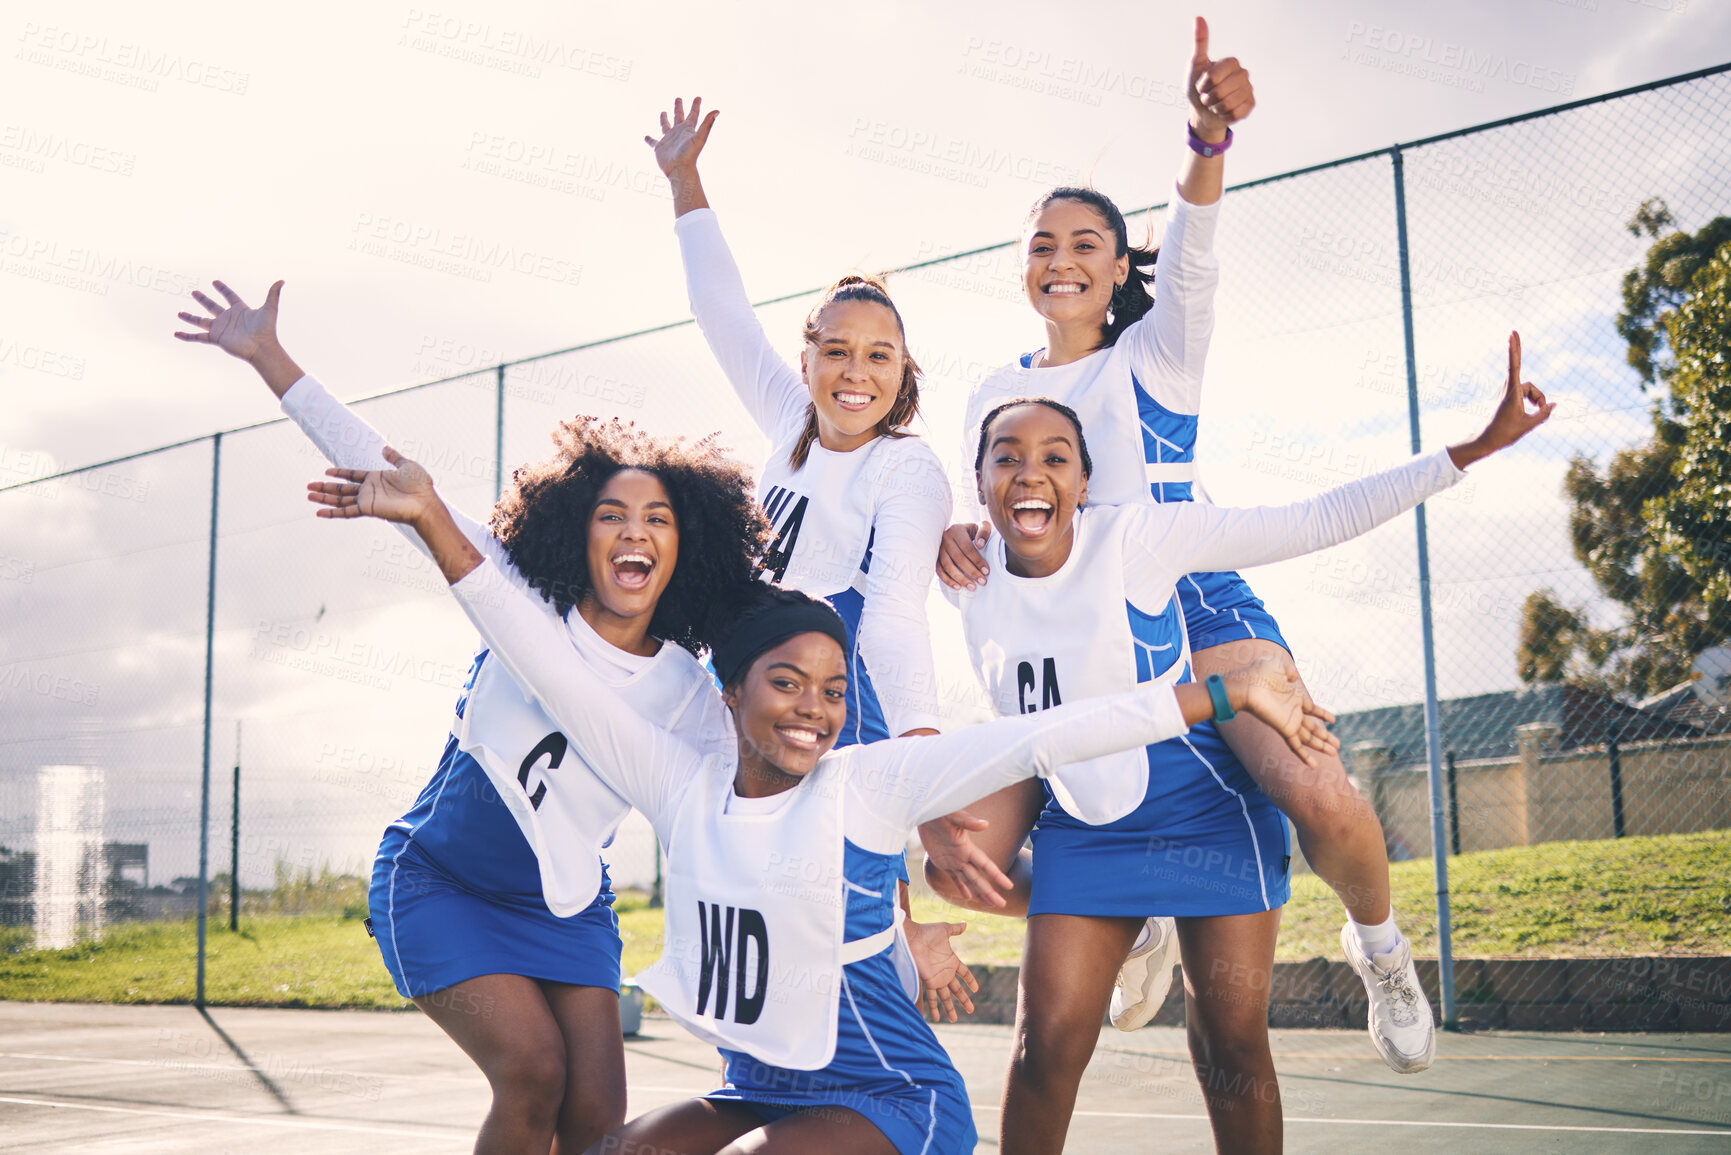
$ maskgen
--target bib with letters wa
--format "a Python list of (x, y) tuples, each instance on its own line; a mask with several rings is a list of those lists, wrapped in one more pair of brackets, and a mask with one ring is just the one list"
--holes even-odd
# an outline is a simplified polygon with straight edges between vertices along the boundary
[[(546, 905), (555, 916), (570, 917), (592, 904), (601, 886), (600, 850), (613, 838), (630, 805), (594, 774), (549, 715), (520, 688), (496, 654), (485, 653), (461, 714), (452, 725), (460, 748), (474, 757), (511, 813), (536, 856)], [(612, 688), (642, 716), (671, 727), (694, 707), (693, 695), (707, 686), (680, 667), (677, 653), (664, 662), (659, 657)]]
[(670, 838), (664, 945), (661, 959), (638, 975), (635, 981), (696, 1037), (717, 1047), (744, 1052), (768, 1065), (801, 1070), (820, 1070), (832, 1061), (836, 1045), (845, 922), (843, 859), (843, 768), (822, 760), (779, 808), (767, 813), (726, 813), (736, 765), (734, 758), (709, 758), (681, 800)]
[[(1017, 577), (1008, 571), (1002, 534), (994, 534), (987, 548), (992, 575), (985, 584), (958, 597), (970, 658), (1000, 716), (1012, 716), (1130, 690), (1144, 682), (1177, 683), (1189, 665), (1188, 641), (1175, 592), (1161, 590), (1159, 608), (1147, 613), (1130, 602), (1126, 591), (1122, 507), (1087, 507), (1076, 512), (1071, 554), (1057, 572), (1042, 578)], [(1149, 784), (1147, 749), (1136, 748), (1095, 759), (1062, 765), (1046, 781), (1064, 811), (1091, 825), (1104, 825), (1124, 817), (1144, 802)]]

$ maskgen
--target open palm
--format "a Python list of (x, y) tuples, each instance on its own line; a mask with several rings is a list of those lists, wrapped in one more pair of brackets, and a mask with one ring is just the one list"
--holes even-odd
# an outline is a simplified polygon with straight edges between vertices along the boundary
[(1279, 733), (1306, 764), (1316, 765), (1312, 750), (1331, 754), (1339, 749), (1339, 740), (1326, 728), (1336, 717), (1312, 701), (1290, 659), (1283, 656), (1262, 658), (1227, 677), (1243, 686), (1246, 709)]
[(414, 523), (438, 500), (432, 478), (424, 468), (387, 446), (382, 453), (395, 469), (373, 471), (333, 468), (326, 470), (327, 476), (338, 480), (309, 482), (307, 500), (320, 506), (316, 516), (327, 518), (374, 517), (396, 523)]
[(702, 97), (694, 97), (689, 112), (685, 110), (682, 98), (676, 98), (671, 119), (665, 112), (661, 114), (660, 121), (662, 132), (660, 139), (646, 135), (644, 139), (654, 150), (656, 162), (665, 175), (672, 176), (675, 172), (693, 167), (707, 140), (719, 110), (711, 111), (707, 117), (701, 117)]
[(179, 319), (198, 328), (196, 332), (176, 331), (173, 336), (183, 341), (212, 344), (243, 360), (250, 360), (267, 345), (275, 342), (278, 305), (283, 282), (279, 280), (270, 287), (264, 304), (257, 308), (249, 308), (242, 298), (219, 279), (212, 284), (228, 305), (219, 305), (203, 292), (194, 289), (192, 296), (211, 315), (203, 317), (187, 312), (178, 313)]

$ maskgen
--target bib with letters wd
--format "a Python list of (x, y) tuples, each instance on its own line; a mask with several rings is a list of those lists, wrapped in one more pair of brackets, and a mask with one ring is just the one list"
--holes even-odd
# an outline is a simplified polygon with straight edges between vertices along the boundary
[[(813, 1071), (827, 1066), (834, 1057), (844, 956), (843, 786), (838, 767), (821, 762), (772, 812), (739, 805), (760, 800), (735, 799), (736, 814), (727, 812), (735, 768), (734, 759), (712, 758), (681, 800), (670, 842), (663, 956), (635, 981), (703, 1042), (746, 1053), (771, 1066)], [(894, 939), (891, 931), (876, 945), (879, 952)]]
[[(986, 547), (992, 576), (974, 591), (961, 591), (958, 598), (970, 657), (1000, 716), (1011, 716), (1129, 690), (1146, 681), (1173, 684), (1187, 680), (1189, 647), (1177, 598), (1170, 588), (1143, 597), (1144, 608), (1132, 603), (1126, 589), (1122, 510), (1089, 506), (1076, 512), (1072, 552), (1060, 570), (1044, 578), (1022, 578), (1009, 573), (1002, 534), (994, 534)], [(1063, 810), (1089, 824), (1104, 825), (1124, 817), (1143, 803), (1148, 787), (1148, 755), (1145, 747), (1059, 767), (1046, 781)]]
[[(540, 705), (525, 695), (502, 663), (489, 653), (483, 657), (462, 714), (452, 725), (460, 748), (474, 757), (511, 813), (536, 856), (546, 905), (554, 915), (568, 918), (592, 904), (601, 886), (600, 850), (610, 842), (630, 806), (595, 775)], [(641, 715), (673, 729), (715, 728), (694, 696), (712, 691), (685, 666), (700, 669), (677, 654), (661, 654), (613, 688)], [(574, 627), (571, 633), (582, 649), (581, 631)], [(726, 712), (718, 708), (708, 712), (719, 718)]]

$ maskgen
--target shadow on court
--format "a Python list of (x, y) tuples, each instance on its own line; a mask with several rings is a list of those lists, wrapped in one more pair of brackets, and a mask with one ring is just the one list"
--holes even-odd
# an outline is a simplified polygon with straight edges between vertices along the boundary
[[(340, 1012), (0, 1003), (0, 1134), (6, 1151), (176, 1153), (192, 1150), (269, 1155), (315, 1149), (324, 1155), (397, 1149), (466, 1152), (489, 1099), (484, 1081), (453, 1044), (419, 1013)], [(1357, 1031), (1283, 1031), (1274, 1035), (1290, 1151), (1335, 1154), (1348, 1148), (1428, 1152), (1731, 1152), (1731, 1035), (1608, 1035), (1497, 1033), (1443, 1036), (1435, 1068), (1420, 1076), (1395, 1077)], [(1105, 1030), (1079, 1098), (1068, 1150), (1080, 1152), (1206, 1152), (1213, 1149), (1181, 1030), (1151, 1029), (1127, 1035)], [(711, 1089), (718, 1079), (715, 1054), (664, 1019), (647, 1019), (643, 1033), (626, 1041), (632, 1114)], [(940, 1027), (940, 1035), (968, 1082), (984, 1151), (996, 1149), (999, 1091), (1011, 1035), (1007, 1026)]]

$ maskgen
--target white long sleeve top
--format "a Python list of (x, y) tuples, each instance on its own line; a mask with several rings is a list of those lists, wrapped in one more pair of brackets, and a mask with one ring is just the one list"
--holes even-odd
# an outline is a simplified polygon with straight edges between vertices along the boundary
[[(483, 660), (454, 728), (461, 746), (485, 771), (538, 857), (544, 899), (555, 914), (565, 916), (587, 907), (600, 885), (597, 853), (610, 842), (629, 806), (577, 757), (519, 765), (523, 755), (560, 728), (509, 678), (502, 663)], [(468, 540), (481, 552), (499, 583), (513, 591), (540, 636), (618, 696), (629, 710), (653, 718), (696, 748), (712, 751), (733, 747), (732, 720), (702, 663), (678, 645), (664, 644), (652, 657), (628, 653), (604, 641), (576, 611), (561, 617), (516, 568), (500, 542), (483, 526), (453, 508), (450, 513)], [(382, 454), (386, 439), (355, 412), (334, 398), (316, 379), (306, 375), (283, 394), (282, 408), (333, 466), (369, 470), (391, 469)], [(440, 829), (411, 831), (419, 836), (462, 842), (463, 834), (458, 810), (443, 808)], [(550, 826), (556, 829), (560, 855), (549, 854)], [(405, 526), (398, 526), (416, 547), (427, 552), (419, 537)]]
[[(1235, 569), (1293, 558), (1351, 539), (1456, 483), (1463, 475), (1444, 449), (1291, 505), (1240, 509), (1190, 502), (1081, 508), (1076, 514), (1071, 552), (1061, 567), (1045, 577), (1018, 577), (1007, 568), (1003, 535), (995, 535), (987, 547), (993, 579), (976, 590), (950, 593), (961, 609), (970, 658), (999, 715), (1013, 715), (1123, 692), (1141, 683), (1174, 684), (1189, 679), (1189, 645), (1174, 586), (1186, 572)], [(1094, 824), (1116, 821), (1147, 798), (1149, 760), (1125, 753), (1108, 756), (1101, 765), (1065, 766), (1051, 775), (1053, 790), (1069, 813)]]
[[(823, 756), (829, 780), (845, 782), (845, 837), (863, 850), (880, 854), (898, 854), (917, 825), (943, 815), (1014, 782), (1049, 772), (1061, 764), (1170, 738), (1188, 729), (1170, 687), (1152, 687), (1035, 715), (1002, 719), (934, 736), (897, 739), (848, 747)], [(500, 579), (492, 563), (485, 562), (451, 588), (473, 623), (516, 679), (559, 724), (599, 777), (648, 817), (673, 857), (680, 851), (673, 839), (674, 822), (706, 754), (621, 704), (612, 689), (542, 627), (539, 614), (520, 591)], [(738, 761), (735, 751), (710, 756)]]
[[(1221, 203), (1194, 206), (1175, 193), (1159, 251), (1152, 309), (1109, 346), (1062, 366), (1033, 368), (1034, 353), (993, 372), (970, 392), (963, 424), (960, 462), (974, 462), (982, 418), (999, 404), (1023, 396), (1046, 396), (1072, 407), (1079, 416), (1095, 467), (1088, 487), (1093, 505), (1122, 505), (1134, 502), (1190, 500), (1196, 475), (1195, 444), (1206, 356), (1214, 328), (1214, 296), (1219, 282), (1219, 264), (1212, 245)], [(971, 512), (977, 521), (984, 515), (976, 504)]]
[(778, 354), (756, 317), (713, 210), (699, 209), (679, 217), (674, 225), (681, 247), (691, 307), (714, 357), (752, 417), (774, 446), (759, 481), (759, 496), (774, 527), (766, 564), (777, 583), (830, 600), (848, 623), (892, 735), (942, 725), (925, 602), (941, 536), (951, 517), (951, 492), (938, 457), (919, 437), (880, 437), (853, 452), (833, 452), (813, 443), (804, 467), (794, 470), (788, 457), (805, 424), (809, 392), (799, 374)]

